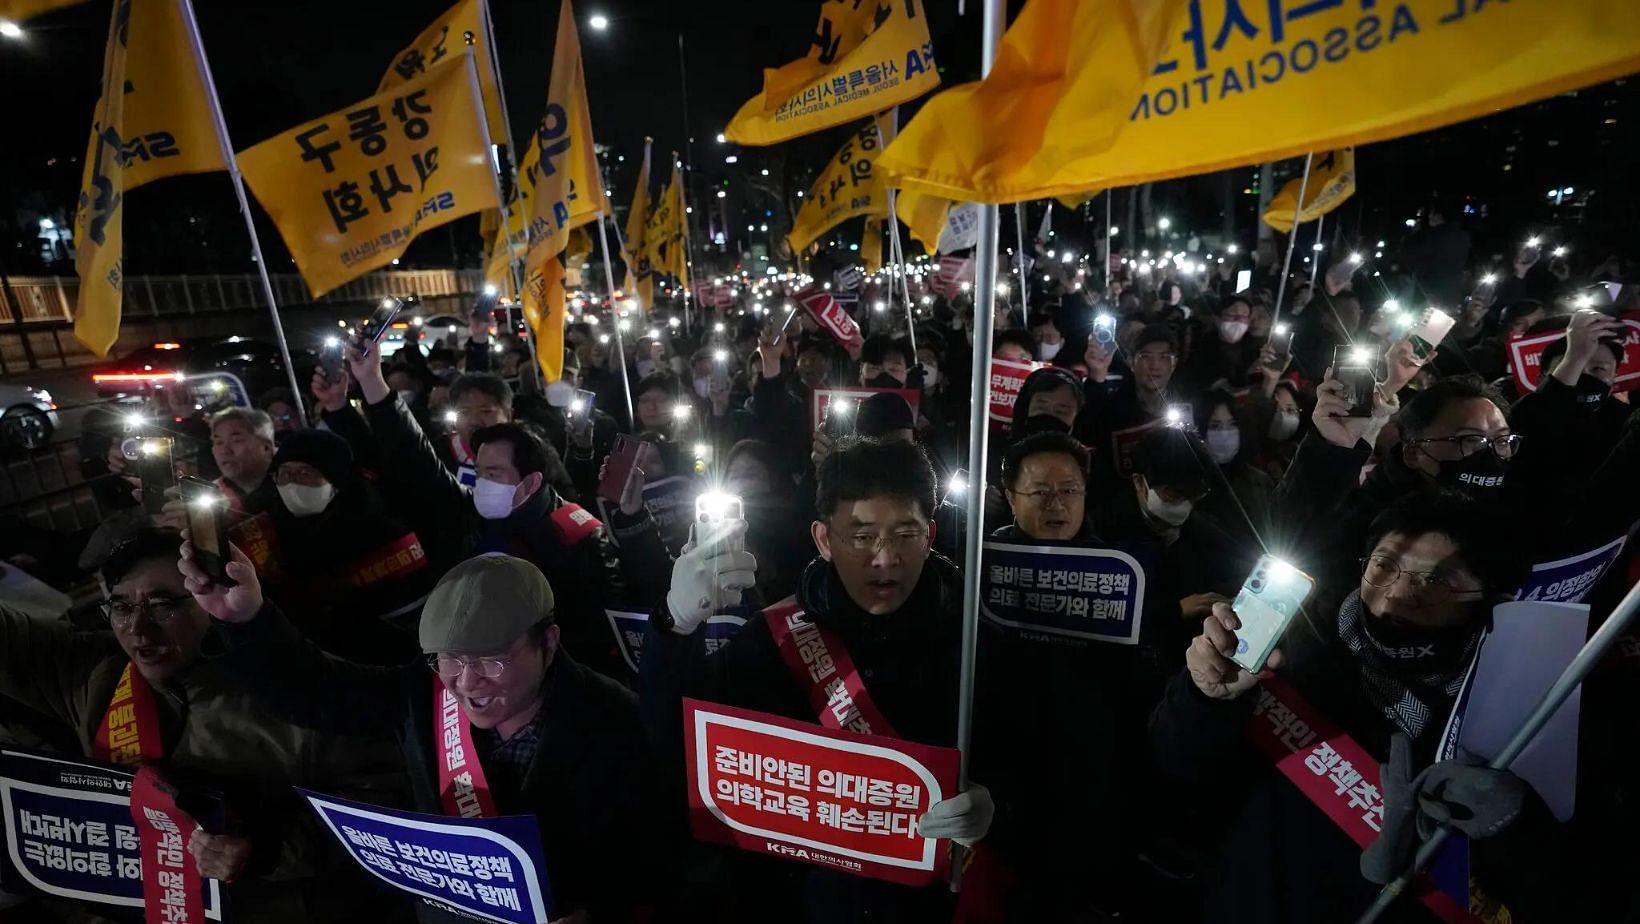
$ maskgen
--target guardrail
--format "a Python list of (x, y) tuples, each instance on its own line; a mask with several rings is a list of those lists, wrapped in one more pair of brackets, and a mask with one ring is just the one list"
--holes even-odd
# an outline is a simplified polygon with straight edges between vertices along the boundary
[[(149, 317), (160, 318), (267, 308), (258, 274), (189, 276), (183, 275), (127, 276), (124, 287), (124, 314), (127, 318)], [(431, 270), (383, 271), (366, 274), (315, 300), (298, 273), (271, 274), (269, 279), (280, 306), (375, 300), (390, 295), (444, 296), (476, 292), (483, 285), (482, 270)], [(80, 285), (77, 277), (11, 277), (11, 299), (0, 290), (0, 324), (29, 326), (71, 323)]]

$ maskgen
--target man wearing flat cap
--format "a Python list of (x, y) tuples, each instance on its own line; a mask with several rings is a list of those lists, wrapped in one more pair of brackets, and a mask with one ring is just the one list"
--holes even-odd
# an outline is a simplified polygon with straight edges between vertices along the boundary
[[(227, 571), (237, 587), (212, 586), (186, 546), (181, 567), (190, 593), (214, 617), (226, 675), (238, 677), (274, 714), (302, 727), (356, 736), (393, 736), (401, 746), (418, 811), (464, 817), (533, 814), (538, 817), (546, 867), (560, 918), (584, 911), (594, 920), (628, 920), (655, 882), (663, 812), (655, 800), (658, 787), (633, 692), (576, 662), (560, 644), (553, 590), (535, 564), (503, 554), (480, 555), (462, 562), (442, 577), (426, 601), (418, 633), (424, 661), (398, 667), (370, 667), (327, 655), (300, 635), (276, 605), (264, 600), (255, 570), (236, 547)], [(447, 920), (429, 909), (418, 909), (423, 921)]]

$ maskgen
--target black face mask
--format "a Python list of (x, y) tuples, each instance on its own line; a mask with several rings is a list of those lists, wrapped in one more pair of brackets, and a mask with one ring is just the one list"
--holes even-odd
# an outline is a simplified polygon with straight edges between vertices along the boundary
[(1461, 668), (1471, 640), (1479, 630), (1473, 626), (1446, 628), (1412, 626), (1390, 622), (1369, 612), (1361, 622), (1366, 636), (1382, 655), (1393, 664), (1415, 674), (1427, 674), (1454, 671)]
[(1504, 485), (1509, 463), (1497, 456), (1494, 450), (1488, 448), (1457, 461), (1443, 461), (1439, 463), (1439, 473), (1435, 479), (1441, 485), (1455, 489), (1475, 499), (1485, 499), (1495, 497), (1500, 493)]

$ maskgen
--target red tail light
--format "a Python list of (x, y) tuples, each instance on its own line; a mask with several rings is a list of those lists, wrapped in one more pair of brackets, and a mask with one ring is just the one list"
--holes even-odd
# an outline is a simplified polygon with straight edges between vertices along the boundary
[(154, 371), (95, 373), (92, 377), (94, 383), (101, 384), (150, 384), (162, 382), (179, 382), (185, 378), (181, 372), (152, 370)]

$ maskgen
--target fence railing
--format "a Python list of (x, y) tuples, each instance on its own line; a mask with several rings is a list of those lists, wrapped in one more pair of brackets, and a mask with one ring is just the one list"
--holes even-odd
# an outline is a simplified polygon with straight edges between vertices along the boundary
[[(127, 276), (124, 287), (124, 315), (128, 318), (185, 316), (264, 308), (268, 307), (257, 274), (201, 275)], [(366, 274), (315, 300), (298, 273), (270, 274), (270, 282), (280, 306), (370, 300), (390, 296), (439, 296), (472, 293), (483, 285), (482, 270), (434, 270), (385, 271)], [(48, 277), (11, 277), (10, 286), (15, 305), (0, 290), (0, 323), (13, 324), (20, 315), (24, 325), (72, 323), (80, 281), (75, 277), (52, 276)]]

